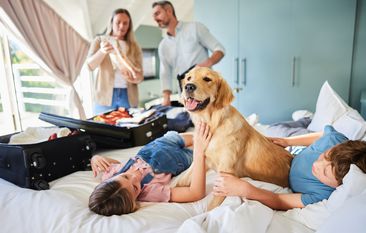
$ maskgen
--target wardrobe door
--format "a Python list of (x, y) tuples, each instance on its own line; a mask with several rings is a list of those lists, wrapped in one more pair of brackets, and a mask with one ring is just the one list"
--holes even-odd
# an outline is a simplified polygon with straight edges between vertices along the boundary
[(293, 0), (293, 32), (295, 44), (293, 51), (293, 55), (295, 58), (295, 74), (294, 79), (293, 98), (289, 101), (294, 107), (315, 110), (316, 101), (321, 85), (327, 80), (340, 96), (347, 102), (349, 97), (351, 72), (356, 8), (356, 0)]
[[(235, 83), (238, 78), (239, 59), (238, 56), (238, 32), (239, 28), (238, 21), (238, 14), (239, 12), (237, 0), (229, 0), (225, 1), (219, 0), (196, 0), (194, 4), (195, 10), (195, 19), (207, 26), (211, 33), (222, 43), (226, 50), (224, 58), (212, 68), (220, 73), (228, 82), (232, 88), (237, 88)], [(234, 105), (236, 105), (238, 98), (235, 98)]]
[(291, 87), (291, 57), (293, 46), (293, 36), (290, 32), (292, 22), (291, 5), (291, 0), (278, 0), (274, 1), (256, 0), (243, 0), (239, 2), (240, 11), (239, 18), (239, 28), (240, 76), (239, 84), (242, 89), (239, 96), (239, 103), (237, 107), (241, 113), (247, 116), (252, 113), (258, 114), (262, 123), (267, 123), (283, 119), (283, 111), (287, 109), (288, 91)]

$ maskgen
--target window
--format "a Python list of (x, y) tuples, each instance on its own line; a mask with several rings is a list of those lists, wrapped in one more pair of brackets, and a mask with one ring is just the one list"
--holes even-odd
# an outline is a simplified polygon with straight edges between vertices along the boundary
[(7, 68), (8, 72), (4, 75), (6, 83), (0, 90), (0, 97), (6, 96), (9, 98), (0, 98), (1, 102), (0, 109), (1, 119), (11, 119), (7, 121), (0, 121), (0, 135), (8, 134), (12, 132), (25, 130), (28, 127), (45, 126), (49, 126), (49, 124), (38, 119), (39, 113), (43, 111), (60, 115), (68, 115), (68, 89), (56, 83), (55, 79), (48, 74), (27, 55), (22, 51), (21, 47), (5, 35), (0, 35), (2, 40), (2, 46), (0, 46), (1, 53), (4, 61), (8, 60), (8, 62), (4, 62), (3, 66)]
[(144, 47), (143, 52), (143, 61), (144, 77), (145, 81), (147, 79), (151, 79), (158, 78), (158, 73), (157, 50), (155, 49), (145, 49)]

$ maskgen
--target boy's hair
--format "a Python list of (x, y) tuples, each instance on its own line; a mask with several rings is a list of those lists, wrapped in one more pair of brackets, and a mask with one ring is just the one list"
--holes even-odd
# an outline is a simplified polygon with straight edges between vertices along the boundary
[(177, 18), (176, 16), (174, 7), (170, 1), (157, 1), (152, 4), (152, 8), (156, 7), (154, 6), (159, 6), (165, 9), (167, 8), (165, 7), (170, 7), (172, 9), (172, 13), (175, 18)]
[(350, 140), (343, 143), (337, 145), (330, 149), (326, 159), (331, 162), (331, 165), (335, 173), (335, 177), (339, 184), (342, 184), (342, 180), (344, 176), (348, 173), (351, 164), (355, 164), (359, 168), (366, 174), (366, 141), (356, 140), (354, 141)]
[(120, 183), (115, 180), (110, 181), (106, 180), (108, 181), (103, 182), (96, 186), (89, 199), (89, 209), (94, 212), (98, 214), (106, 216), (127, 214), (134, 212), (137, 208), (136, 202), (134, 201), (130, 192), (126, 188), (122, 187)]

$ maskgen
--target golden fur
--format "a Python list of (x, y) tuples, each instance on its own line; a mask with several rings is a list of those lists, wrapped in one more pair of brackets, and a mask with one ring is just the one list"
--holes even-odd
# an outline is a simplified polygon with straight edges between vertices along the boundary
[[(182, 89), (181, 101), (190, 114), (193, 122), (203, 121), (209, 125), (213, 135), (206, 151), (206, 161), (207, 169), (212, 169), (233, 174), (238, 177), (248, 177), (258, 180), (273, 183), (284, 187), (288, 187), (288, 178), (290, 166), (292, 158), (291, 154), (283, 148), (272, 143), (265, 137), (248, 124), (245, 119), (231, 104), (234, 97), (231, 88), (223, 78), (216, 72), (208, 68), (202, 67), (196, 67), (186, 74), (182, 82), (183, 91)], [(190, 183), (191, 168), (179, 180), (178, 185), (182, 186)], [(214, 196), (214, 200), (209, 204), (209, 210), (221, 204), (224, 198)]]

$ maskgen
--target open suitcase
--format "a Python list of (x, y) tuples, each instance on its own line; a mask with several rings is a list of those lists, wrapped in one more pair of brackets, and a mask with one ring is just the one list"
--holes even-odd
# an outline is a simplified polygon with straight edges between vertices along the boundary
[(80, 170), (86, 170), (90, 163), (90, 159), (95, 148), (95, 143), (90, 136), (84, 133), (77, 134), (38, 143), (30, 144), (9, 144), (10, 138), (13, 134), (2, 136), (0, 138), (0, 177), (21, 187), (39, 190), (49, 189), (49, 182), (61, 177)]
[(105, 124), (107, 123), (96, 122), (91, 119), (87, 120), (82, 120), (66, 117), (56, 115), (42, 112), (39, 116), (39, 119), (58, 126), (79, 129), (89, 134), (93, 139), (96, 142), (97, 148), (126, 148), (144, 145), (155, 139), (164, 135), (168, 129), (167, 119), (165, 114), (156, 112), (142, 123), (134, 127), (128, 127)]

